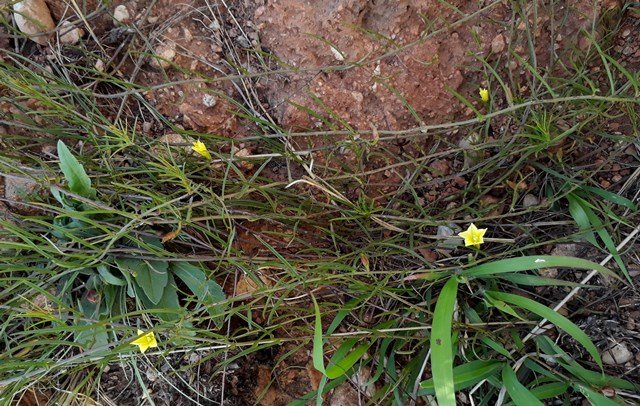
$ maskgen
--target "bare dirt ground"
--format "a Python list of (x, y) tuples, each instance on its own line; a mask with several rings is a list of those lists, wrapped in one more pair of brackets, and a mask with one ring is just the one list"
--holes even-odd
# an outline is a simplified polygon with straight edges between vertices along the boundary
[[(369, 195), (382, 199), (400, 187), (401, 176), (393, 171), (375, 172), (395, 157), (419, 158), (435, 149), (456, 145), (466, 134), (415, 128), (457, 120), (472, 119), (476, 114), (454, 94), (467, 98), (478, 111), (484, 108), (476, 93), (483, 85), (488, 62), (521, 83), (520, 94), (528, 94), (531, 71), (504, 55), (514, 54), (530, 64), (561, 74), (561, 64), (575, 49), (585, 49), (590, 43), (584, 33), (598, 17), (620, 13), (619, 2), (582, 0), (568, 2), (551, 16), (542, 7), (527, 19), (520, 19), (509, 2), (484, 2), (454, 1), (449, 5), (428, 0), (328, 0), (324, 1), (274, 0), (240, 1), (170, 0), (99, 3), (94, 0), (82, 4), (82, 14), (90, 16), (89, 27), (79, 43), (55, 49), (28, 43), (20, 50), (28, 58), (52, 64), (62, 62), (101, 68), (126, 80), (155, 89), (144, 92), (144, 101), (154, 106), (163, 119), (145, 113), (136, 131), (170, 139), (176, 128), (216, 134), (229, 140), (228, 149), (247, 155), (261, 153), (261, 141), (235, 141), (254, 135), (259, 124), (244, 117), (241, 106), (267, 121), (277, 123), (287, 134), (310, 130), (329, 133), (325, 136), (290, 136), (290, 148), (294, 151), (314, 151), (315, 170), (332, 174), (344, 167), (343, 162), (358, 163), (362, 172), (372, 171), (366, 185)], [(262, 404), (283, 406), (318, 387), (319, 375), (312, 367), (309, 347), (286, 344), (241, 358), (223, 373), (215, 368), (220, 358), (194, 354), (155, 360), (154, 370), (178, 369), (185, 382), (168, 382), (140, 368), (152, 398), (159, 405), (193, 404), (180, 393), (188, 386), (199, 390), (201, 404), (216, 404), (225, 392), (224, 405)], [(616, 368), (618, 372), (638, 371), (640, 361), (639, 299), (631, 292), (622, 291), (598, 304), (583, 325), (602, 332), (602, 339), (617, 334), (627, 337), (628, 345), (636, 350), (636, 359)], [(140, 391), (128, 368), (113, 365), (101, 375), (97, 401), (105, 404), (140, 405)], [(424, 199), (432, 201), (465, 188), (466, 180), (456, 175), (464, 164), (443, 159), (432, 164), (431, 175), (438, 181), (424, 181)], [(326, 151), (324, 147), (359, 138), (371, 143), (405, 130), (416, 130), (414, 141), (391, 144), (389, 156), (375, 155), (361, 162), (352, 149)], [(640, 16), (627, 15), (616, 37), (614, 49), (629, 69), (640, 69)], [(332, 392), (325, 402), (332, 405), (352, 405), (358, 402), (358, 388), (348, 382)], [(238, 241), (240, 248), (253, 254), (267, 254), (254, 238), (264, 224), (247, 224)], [(55, 21), (76, 21), (79, 13), (62, 0), (47, 0)], [(620, 165), (611, 168), (609, 177), (598, 180), (605, 189), (629, 174)], [(286, 170), (274, 166), (264, 172), (276, 182), (287, 182)], [(129, 17), (116, 23), (112, 16), (118, 6), (125, 6)], [(346, 182), (343, 194), (357, 198), (360, 186)], [(509, 94), (495, 93), (497, 106), (507, 106)], [(537, 42), (534, 50), (527, 44), (526, 30), (532, 31)], [(328, 125), (315, 112), (330, 116), (341, 126)], [(624, 131), (625, 121), (612, 121), (611, 130)], [(124, 103), (114, 112), (130, 112), (133, 104)], [(91, 51), (92, 60), (73, 47)], [(38, 404), (27, 396), (21, 404)], [(198, 78), (221, 78), (206, 83)], [(254, 168), (249, 164), (245, 168), (249, 175)], [(229, 292), (240, 288), (226, 285)], [(294, 249), (284, 244), (277, 249)], [(554, 294), (542, 288), (540, 294)], [(55, 52), (60, 60), (51, 60)]]

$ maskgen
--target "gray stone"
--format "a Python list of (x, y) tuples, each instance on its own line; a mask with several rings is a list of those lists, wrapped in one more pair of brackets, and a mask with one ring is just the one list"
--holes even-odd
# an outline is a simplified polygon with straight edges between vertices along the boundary
[(38, 211), (36, 208), (23, 204), (29, 201), (29, 196), (33, 195), (40, 188), (36, 182), (29, 178), (18, 176), (10, 175), (4, 177), (4, 184), (5, 188), (4, 193), (7, 205), (15, 211), (22, 214), (32, 214)]
[(51, 31), (55, 28), (55, 24), (53, 20), (49, 9), (44, 0), (25, 0), (17, 2), (13, 6), (15, 23), (21, 31), (27, 35), (29, 39), (41, 45), (47, 44), (51, 34), (44, 34)]
[(580, 245), (571, 243), (567, 243), (565, 244), (559, 244), (554, 247), (551, 252), (550, 255), (556, 256), (560, 256), (579, 257), (580, 251)]
[(479, 144), (482, 142), (480, 134), (476, 132), (471, 132), (459, 141), (458, 146), (463, 150), (464, 154), (464, 165), (463, 163), (464, 170), (474, 166), (483, 161), (484, 157), (484, 151), (477, 148), (477, 144)]
[(523, 199), (522, 204), (523, 208), (528, 208), (536, 206), (540, 203), (540, 201), (535, 195), (531, 194), (526, 194)]
[(502, 52), (505, 48), (506, 44), (504, 35), (500, 34), (499, 34), (492, 40), (491, 44), (491, 48), (493, 53), (496, 54)]
[(634, 356), (632, 352), (628, 349), (626, 345), (622, 343), (618, 343), (612, 348), (606, 351), (602, 355), (602, 359), (603, 363), (610, 365), (616, 365), (623, 364), (631, 360)]
[(77, 43), (80, 39), (84, 33), (82, 29), (75, 27), (70, 23), (66, 21), (61, 23), (60, 30), (60, 34), (59, 38), (61, 43), (66, 44), (72, 45)]

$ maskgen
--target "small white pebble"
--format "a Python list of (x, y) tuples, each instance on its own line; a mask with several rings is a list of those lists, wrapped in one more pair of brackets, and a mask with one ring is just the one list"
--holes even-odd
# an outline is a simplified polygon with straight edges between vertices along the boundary
[(67, 21), (61, 22), (60, 30), (60, 34), (59, 38), (61, 43), (70, 45), (75, 44), (79, 41), (81, 37), (84, 33), (80, 28), (75, 28), (72, 24)]
[(115, 20), (121, 23), (125, 22), (129, 20), (130, 16), (129, 12), (126, 6), (122, 5), (120, 5), (115, 8), (113, 16)]
[(330, 49), (335, 59), (339, 61), (344, 61), (345, 58), (344, 57), (337, 49), (332, 46), (330, 46)]
[(217, 97), (213, 95), (209, 94), (205, 94), (202, 99), (203, 105), (208, 108), (215, 106), (217, 103)]
[(97, 71), (102, 73), (105, 69), (105, 65), (103, 61), (101, 59), (97, 59), (99, 60), (96, 60), (94, 67)]

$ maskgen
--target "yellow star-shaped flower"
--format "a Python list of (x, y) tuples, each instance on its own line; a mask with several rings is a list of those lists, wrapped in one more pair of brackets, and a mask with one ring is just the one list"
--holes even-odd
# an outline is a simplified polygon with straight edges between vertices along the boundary
[(469, 227), (466, 231), (460, 233), (457, 235), (464, 239), (465, 245), (466, 247), (470, 246), (474, 246), (479, 248), (480, 244), (484, 243), (483, 237), (488, 229), (478, 229), (472, 222)]
[(154, 348), (158, 347), (156, 339), (153, 332), (144, 333), (143, 331), (138, 329), (137, 332), (139, 337), (135, 340), (130, 343), (137, 346), (143, 354), (148, 348)]
[(490, 97), (489, 90), (485, 88), (480, 88), (479, 91), (479, 95), (482, 101), (484, 102), (488, 102)]
[(212, 159), (211, 155), (207, 148), (205, 144), (199, 140), (194, 142), (193, 141), (192, 150), (194, 151), (208, 160)]

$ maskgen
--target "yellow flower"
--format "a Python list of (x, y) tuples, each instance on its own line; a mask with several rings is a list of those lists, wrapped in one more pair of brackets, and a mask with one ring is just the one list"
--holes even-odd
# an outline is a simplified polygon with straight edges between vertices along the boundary
[(139, 337), (130, 344), (137, 345), (143, 354), (148, 348), (154, 348), (158, 347), (155, 337), (153, 332), (144, 333), (143, 331), (138, 329), (137, 332)]
[(465, 246), (474, 246), (479, 248), (480, 244), (484, 243), (483, 237), (488, 229), (478, 229), (472, 222), (469, 227), (466, 231), (460, 233), (457, 235), (464, 239)]
[(211, 155), (208, 150), (205, 144), (199, 140), (194, 142), (193, 141), (192, 150), (194, 151), (208, 160), (212, 159)]
[(479, 94), (482, 101), (484, 102), (488, 102), (490, 97), (489, 90), (485, 88), (480, 88), (479, 90)]

